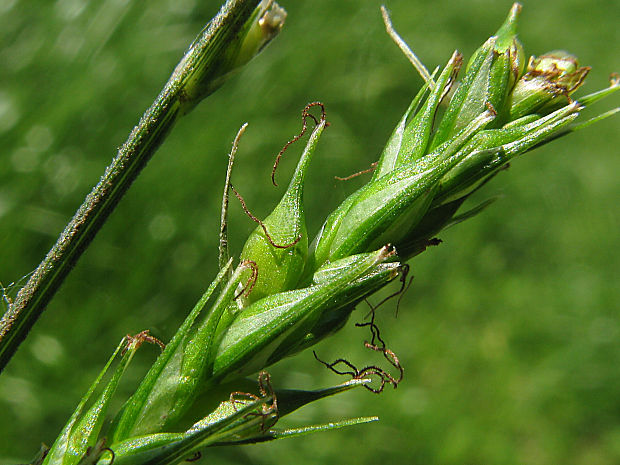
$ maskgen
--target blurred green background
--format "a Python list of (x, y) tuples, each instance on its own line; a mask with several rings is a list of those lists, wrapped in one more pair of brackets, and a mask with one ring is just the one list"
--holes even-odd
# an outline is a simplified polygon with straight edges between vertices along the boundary
[[(386, 306), (379, 319), (382, 333), (405, 367), (406, 379), (396, 391), (389, 389), (379, 396), (360, 390), (303, 409), (282, 423), (297, 426), (353, 416), (380, 415), (379, 423), (265, 445), (213, 449), (203, 462), (223, 464), (377, 464), (620, 464), (620, 302), (619, 121), (616, 117), (524, 156), (478, 193), (477, 201), (499, 194), (501, 198), (483, 214), (440, 235), (445, 243), (412, 260), (414, 282), (395, 319), (394, 304)], [(32, 457), (42, 441), (50, 444), (121, 336), (147, 328), (167, 340), (216, 273), (219, 206), (227, 153), (239, 125), (249, 122), (232, 179), (256, 215), (265, 217), (283, 191), (270, 185), (271, 164), (280, 147), (300, 129), (299, 112), (308, 101), (323, 100), (332, 124), (321, 140), (306, 191), (308, 230), (316, 232), (328, 212), (363, 181), (337, 182), (333, 178), (361, 170), (373, 162), (422, 81), (383, 31), (378, 0), (281, 0), (290, 15), (281, 36), (235, 78), (180, 122), (81, 260), (0, 379), (0, 464), (23, 463)], [(7, 287), (34, 269), (167, 78), (188, 44), (219, 7), (219, 0), (88, 1), (4, 0), (0, 5), (0, 281)], [(519, 34), (529, 54), (567, 48), (593, 67), (585, 91), (605, 87), (610, 71), (620, 71), (620, 2), (559, 0), (524, 3)], [(430, 68), (444, 64), (455, 47), (468, 55), (502, 23), (511, 2), (490, 0), (432, 1), (391, 0), (387, 2), (398, 30)], [(322, 387), (345, 381), (319, 365), (308, 351), (271, 368), (274, 385), (295, 388)], [(359, 309), (345, 330), (316, 348), (323, 359), (346, 357), (360, 365), (374, 361), (362, 345), (368, 333), (352, 326), (366, 310)], [(233, 201), (230, 231), (235, 253), (254, 226)], [(156, 354), (156, 348), (144, 347), (121, 389), (126, 396)], [(278, 175), (283, 180), (295, 165), (300, 146), (286, 153)], [(619, 105), (617, 96), (600, 108)]]

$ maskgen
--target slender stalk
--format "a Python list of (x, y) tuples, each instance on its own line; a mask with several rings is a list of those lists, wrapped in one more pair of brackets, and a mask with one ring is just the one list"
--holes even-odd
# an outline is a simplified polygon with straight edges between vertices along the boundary
[(382, 17), (388, 34), (400, 49), (406, 57), (418, 72), (425, 82), (429, 83), (429, 89), (433, 90), (435, 86), (434, 80), (428, 70), (394, 28), (388, 11), (386, 7), (382, 4), (381, 9)]
[[(230, 258), (228, 243), (228, 218), (229, 194), (231, 183), (230, 181), (235, 158), (238, 148), (239, 142), (245, 131), (248, 125), (247, 121), (240, 128), (233, 142), (229, 157), (226, 174), (224, 189), (222, 200), (219, 245), (219, 268), (221, 269), (226, 265)], [(227, 275), (228, 280), (232, 275), (231, 269)]]
[(218, 88), (231, 73), (251, 59), (279, 32), (286, 14), (273, 2), (264, 2), (259, 6), (260, 0), (228, 0), (216, 16), (201, 32), (179, 63), (161, 92), (139, 121), (96, 186), (87, 196), (52, 248), (21, 290), (0, 321), (0, 372), (5, 367), (72, 268), (89, 245), (125, 193), (171, 130), (179, 118), (190, 111), (198, 102)]

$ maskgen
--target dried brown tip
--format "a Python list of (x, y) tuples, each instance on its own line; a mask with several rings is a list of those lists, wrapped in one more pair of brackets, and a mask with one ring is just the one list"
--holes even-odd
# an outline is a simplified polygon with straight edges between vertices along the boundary
[[(271, 178), (274, 186), (278, 185), (275, 180), (275, 174), (282, 156), (288, 147), (300, 139), (307, 132), (307, 119), (310, 118), (314, 121), (315, 125), (317, 125), (324, 121), (326, 117), (325, 108), (323, 103), (316, 101), (307, 104), (302, 111), (302, 128), (299, 134), (285, 144), (276, 157), (272, 170)], [(308, 110), (315, 106), (320, 106), (321, 110), (321, 117), (319, 120), (313, 115)]]
[(266, 410), (266, 406), (263, 406), (263, 413), (278, 413), (277, 399), (274, 390), (271, 384), (271, 379), (270, 374), (266, 371), (261, 371), (258, 376), (259, 391), (263, 399), (270, 396), (272, 397), (272, 402), (270, 406)]
[(241, 204), (242, 207), (247, 216), (251, 218), (255, 222), (260, 225), (264, 232), (267, 239), (272, 246), (276, 248), (286, 249), (291, 247), (298, 243), (302, 239), (303, 235), (299, 235), (293, 242), (286, 244), (276, 244), (273, 240), (266, 227), (264, 223), (250, 212), (243, 198), (234, 187), (231, 183), (230, 187)]
[[(230, 394), (229, 400), (236, 411), (237, 403), (254, 402), (271, 397), (271, 404), (264, 403), (261, 408), (261, 412), (251, 412), (246, 415), (247, 417), (256, 416), (261, 416), (261, 433), (265, 433), (268, 429), (276, 423), (278, 419), (278, 412), (277, 399), (274, 391), (272, 387), (269, 373), (265, 371), (261, 371), (258, 376), (258, 380), (260, 396), (250, 393), (237, 391)], [(271, 420), (270, 424), (266, 420)]]
[(245, 295), (246, 297), (250, 294), (254, 287), (258, 278), (258, 266), (255, 261), (249, 260), (244, 260), (240, 266), (250, 268), (252, 272), (246, 283), (242, 289), (234, 296), (233, 300), (237, 300), (241, 295)]
[(381, 250), (380, 259), (382, 260), (393, 257), (397, 255), (397, 253), (396, 249), (394, 245), (387, 243)]
[(455, 50), (448, 63), (448, 65), (452, 65), (453, 67), (452, 71), (446, 84), (443, 90), (439, 100), (441, 102), (449, 95), (456, 80), (459, 72), (463, 63), (463, 55), (457, 50)]
[[(379, 367), (374, 365), (368, 366), (360, 370), (350, 362), (345, 359), (340, 358), (331, 363), (325, 362), (318, 357), (315, 351), (313, 351), (315, 359), (333, 372), (339, 375), (348, 375), (357, 380), (366, 379), (372, 379), (373, 376), (377, 376), (379, 380), (379, 387), (375, 388), (364, 383), (364, 387), (370, 391), (377, 394), (381, 393), (388, 382), (396, 387), (399, 382), (389, 374)], [(346, 371), (342, 371), (335, 367), (341, 364), (350, 369)]]
[(121, 355), (124, 355), (129, 349), (133, 347), (137, 350), (144, 342), (148, 342), (152, 344), (158, 345), (162, 351), (162, 353), (165, 348), (165, 344), (161, 341), (155, 337), (150, 334), (149, 330), (144, 330), (134, 335), (126, 335), (126, 344), (125, 348), (121, 351)]
[[(345, 359), (340, 358), (331, 363), (326, 362), (319, 358), (316, 352), (313, 349), (313, 354), (316, 360), (325, 366), (333, 372), (339, 375), (349, 375), (355, 379), (359, 373), (359, 370), (350, 362)], [(334, 367), (339, 364), (343, 364), (351, 370), (349, 371), (341, 371)]]
[[(391, 384), (395, 389), (403, 379), (404, 371), (395, 353), (386, 347), (385, 342), (381, 338), (379, 329), (374, 322), (374, 311), (372, 311), (372, 321), (365, 323), (355, 325), (359, 327), (370, 326), (372, 337), (371, 342), (365, 342), (365, 346), (375, 351), (382, 352), (387, 361), (393, 366), (399, 370), (399, 377), (396, 378), (381, 368), (375, 365), (370, 365), (360, 369), (344, 358), (340, 358), (331, 363), (325, 362), (318, 357), (315, 351), (313, 351), (315, 359), (335, 373), (341, 375), (348, 375), (355, 379), (372, 379), (375, 375), (379, 381), (379, 386), (375, 387), (368, 385), (364, 385), (365, 388), (374, 393), (379, 394), (384, 390), (386, 384)], [(341, 365), (349, 369), (345, 371), (335, 368)], [(380, 346), (375, 343), (379, 341)]]
[(235, 391), (230, 393), (229, 401), (234, 409), (237, 410), (237, 403), (244, 403), (249, 401), (252, 402), (260, 400), (260, 398), (254, 394), (246, 392), (239, 391)]
[[(398, 358), (393, 351), (384, 347), (379, 347), (366, 342), (365, 347), (375, 351), (382, 352), (387, 361), (398, 370), (399, 374), (398, 378), (396, 378), (382, 369), (381, 370), (382, 383), (379, 391), (372, 391), (378, 393), (385, 387), (385, 383), (389, 383), (396, 389), (404, 377), (404, 369), (400, 363)], [(369, 367), (374, 369), (375, 367)]]
[(345, 177), (334, 176), (335, 179), (339, 181), (347, 181), (354, 178), (364, 174), (370, 173), (374, 171), (378, 165), (378, 162), (373, 162), (370, 167), (370, 168), (358, 172)]
[[(381, 338), (379, 329), (375, 322), (375, 312), (376, 308), (373, 308), (372, 314), (370, 322), (356, 324), (356, 327), (369, 327), (371, 331), (371, 342), (366, 341), (364, 345), (368, 348), (375, 351), (383, 353), (384, 356), (390, 364), (399, 370), (399, 377), (395, 378), (391, 375), (383, 370), (381, 370), (381, 376), (384, 381), (381, 387), (382, 390), (385, 382), (389, 382), (395, 389), (404, 377), (404, 370), (398, 358), (394, 352), (386, 347), (386, 342)], [(373, 370), (377, 367), (372, 366)]]
[(370, 302), (366, 301), (371, 308), (371, 312), (365, 317), (367, 318), (372, 313), (374, 319), (374, 312), (387, 302), (393, 298), (399, 296), (397, 301), (396, 312), (397, 316), (402, 297), (406, 291), (407, 291), (411, 284), (413, 276), (407, 285), (407, 277), (411, 268), (408, 264), (404, 264), (399, 267), (398, 272), (401, 276), (400, 279), (401, 285), (400, 289), (389, 295), (379, 302), (377, 305), (373, 306)]
[(413, 275), (410, 277), (408, 283), (405, 285), (406, 280), (410, 270), (409, 265), (404, 265), (401, 269), (401, 282), (403, 286), (400, 291), (400, 294), (397, 300), (395, 315), (396, 318), (399, 312), (402, 299), (410, 287), (413, 281), (414, 277)]
[(493, 117), (497, 116), (497, 112), (493, 106), (490, 102), (485, 102), (485, 106), (486, 106), (488, 113), (489, 111), (489, 116), (493, 116)]

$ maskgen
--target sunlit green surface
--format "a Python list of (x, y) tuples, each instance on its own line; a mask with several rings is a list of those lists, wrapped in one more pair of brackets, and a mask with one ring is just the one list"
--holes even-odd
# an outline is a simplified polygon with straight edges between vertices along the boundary
[[(618, 149), (620, 142), (616, 117), (521, 158), (479, 193), (477, 201), (498, 194), (503, 197), (483, 214), (442, 234), (443, 244), (412, 261), (414, 282), (394, 320), (395, 304), (386, 306), (379, 322), (384, 336), (407, 370), (400, 389), (377, 396), (360, 390), (305, 408), (287, 422), (294, 426), (354, 416), (380, 415), (381, 422), (267, 445), (214, 449), (209, 463), (295, 463), (612, 464), (620, 462), (620, 281)], [(313, 99), (325, 102), (330, 123), (316, 153), (306, 192), (309, 231), (316, 231), (326, 214), (362, 181), (339, 182), (333, 179), (368, 167), (422, 82), (383, 31), (377, 1), (281, 0), (290, 14), (281, 36), (256, 61), (180, 123), (91, 246), (0, 380), (0, 464), (24, 463), (32, 457), (42, 442), (50, 443), (122, 335), (146, 329), (167, 340), (216, 273), (219, 208), (227, 152), (240, 124), (251, 123), (241, 144), (233, 181), (255, 214), (265, 217), (283, 192), (270, 184), (271, 163), (281, 146), (299, 130), (301, 108)], [(81, 2), (72, 0), (29, 2), (7, 1), (0, 6), (0, 281), (6, 286), (26, 275), (36, 266), (169, 75), (186, 46), (219, 6), (218, 1)], [(529, 54), (565, 47), (594, 68), (585, 91), (604, 87), (609, 72), (620, 70), (617, 49), (620, 6), (612, 2), (525, 2), (519, 34)], [(388, 2), (396, 27), (430, 68), (444, 64), (455, 47), (468, 55), (499, 26), (510, 6), (510, 2), (416, 2), (403, 0)], [(322, 368), (308, 352), (271, 369), (274, 385), (309, 389), (344, 381)], [(318, 346), (322, 358), (346, 357), (360, 365), (377, 362), (362, 345), (368, 334), (350, 324), (344, 331)], [(233, 201), (230, 227), (234, 253), (255, 226)], [(291, 173), (302, 146), (286, 152), (278, 176)], [(142, 373), (133, 367), (120, 389), (129, 392)], [(145, 346), (137, 360), (146, 368), (158, 349)]]

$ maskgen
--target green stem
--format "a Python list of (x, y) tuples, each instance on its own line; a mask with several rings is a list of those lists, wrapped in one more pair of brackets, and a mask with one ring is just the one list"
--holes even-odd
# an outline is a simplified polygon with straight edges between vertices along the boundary
[(259, 52), (278, 33), (286, 13), (275, 4), (263, 2), (257, 9), (260, 0), (228, 0), (217, 15), (201, 32), (182, 59), (159, 95), (134, 128), (99, 182), (86, 198), (52, 248), (21, 290), (0, 321), (0, 372), (5, 367), (15, 352), (81, 255), (87, 248), (125, 193), (171, 130), (178, 119), (190, 111), (198, 102), (218, 88), (228, 76)]

